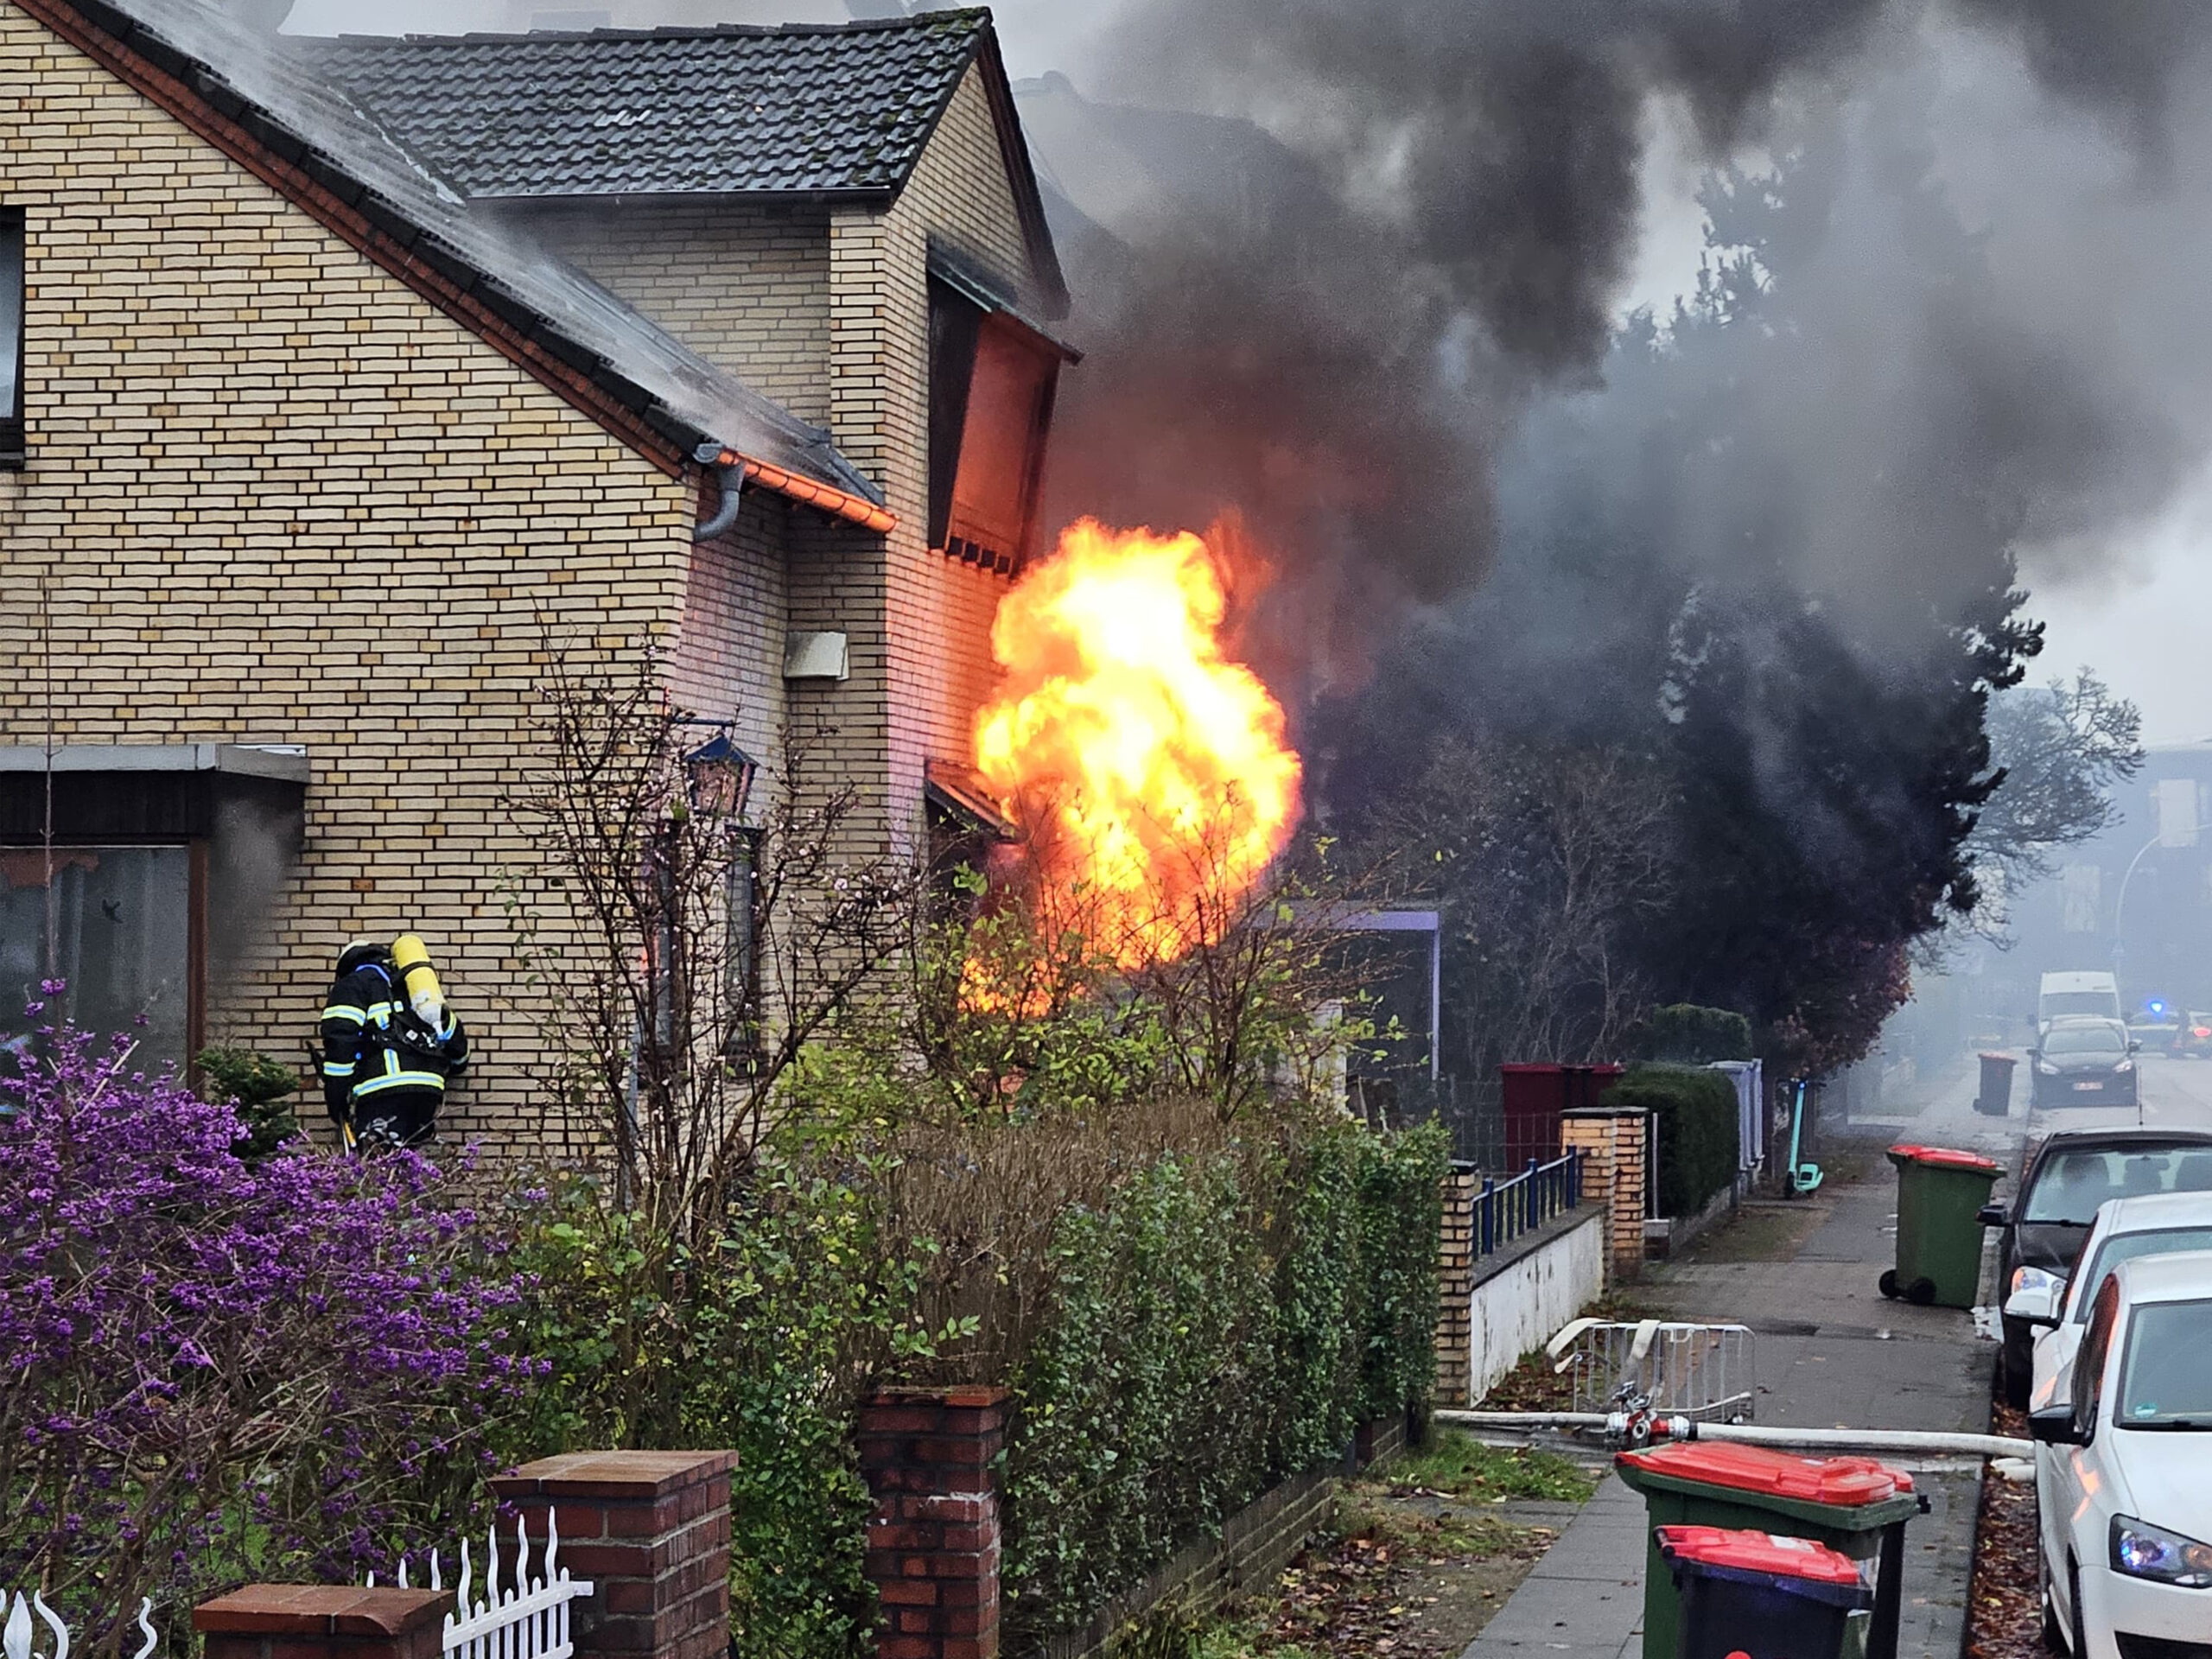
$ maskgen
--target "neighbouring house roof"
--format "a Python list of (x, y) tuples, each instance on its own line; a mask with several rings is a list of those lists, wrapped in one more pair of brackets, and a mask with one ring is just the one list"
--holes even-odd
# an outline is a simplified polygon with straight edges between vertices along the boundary
[(472, 213), (461, 194), (359, 105), (288, 52), (195, 0), (18, 0), (19, 6), (201, 133), (391, 273), (468, 327), (671, 474), (702, 456), (736, 465), (763, 486), (880, 531), (893, 525), (880, 491), (837, 451), (826, 430), (810, 426), (696, 353), (589, 278)]
[(905, 186), (967, 72), (980, 62), (1044, 302), (1056, 315), (1065, 307), (1065, 286), (988, 10), (974, 9), (837, 25), (798, 24), (437, 37), (289, 39), (284, 45), (465, 195), (484, 200), (541, 201), (613, 196), (893, 200)]

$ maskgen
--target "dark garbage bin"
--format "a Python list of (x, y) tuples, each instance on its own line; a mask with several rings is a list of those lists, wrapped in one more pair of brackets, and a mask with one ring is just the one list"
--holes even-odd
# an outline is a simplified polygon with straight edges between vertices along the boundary
[[(1913, 1491), (1910, 1474), (1862, 1457), (1805, 1458), (1758, 1446), (1723, 1442), (1688, 1442), (1616, 1454), (1616, 1466), (1625, 1484), (1643, 1496), (1653, 1529), (1683, 1526), (1754, 1530), (1810, 1539), (1858, 1563), (1877, 1562), (1871, 1620), (1866, 1628), (1866, 1659), (1897, 1659), (1905, 1522), (1926, 1510), (1925, 1500)], [(1655, 1529), (1647, 1552), (1643, 1659), (1682, 1659), (1681, 1605), (1671, 1569), (1662, 1557)]]
[(1500, 1065), (1504, 1144), (1503, 1170), (1517, 1173), (1531, 1160), (1549, 1162), (1561, 1154), (1561, 1119), (1565, 1111), (1598, 1106), (1602, 1094), (1622, 1077), (1625, 1069), (1620, 1065), (1512, 1063)]
[(1678, 1659), (1843, 1659), (1848, 1639), (1856, 1650), (1872, 1599), (1857, 1564), (1841, 1554), (1811, 1540), (1751, 1530), (1696, 1526), (1656, 1528), (1655, 1542), (1671, 1572), (1681, 1610)]
[(1911, 1144), (1892, 1146), (1886, 1154), (1899, 1171), (1896, 1265), (1882, 1274), (1878, 1286), (1885, 1298), (1902, 1296), (1916, 1304), (1972, 1308), (1979, 1288), (1984, 1230), (1978, 1217), (2001, 1170), (1997, 1162), (1972, 1152)]
[(2014, 1057), (1999, 1053), (1984, 1052), (1980, 1054), (1980, 1091), (1974, 1103), (1976, 1113), (2001, 1118), (2009, 1115), (2012, 1078), (2017, 1062)]

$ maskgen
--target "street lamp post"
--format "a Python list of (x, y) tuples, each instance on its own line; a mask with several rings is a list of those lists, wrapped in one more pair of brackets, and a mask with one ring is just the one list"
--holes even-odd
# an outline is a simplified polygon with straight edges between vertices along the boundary
[(2113, 958), (2116, 973), (2124, 964), (2124, 907), (2129, 883), (2144, 857), (2165, 839), (2163, 830), (2152, 836), (2132, 859), (2124, 874), (2115, 901), (2113, 932)]

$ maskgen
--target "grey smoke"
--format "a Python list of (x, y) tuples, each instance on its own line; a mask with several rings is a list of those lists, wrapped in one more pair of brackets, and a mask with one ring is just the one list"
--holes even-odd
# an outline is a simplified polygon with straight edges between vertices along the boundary
[[(1747, 524), (1787, 525), (1770, 556), (1804, 595), (1866, 609), (1863, 639), (1878, 640), (1881, 608), (1946, 603), (1947, 546), (1973, 530), (1928, 512), (1963, 476), (2035, 573), (2091, 569), (2206, 453), (2212, 370), (2193, 280), (2212, 254), (2212, 188), (2191, 162), (2212, 138), (2202, 74), (2212, 7), (2103, 0), (1136, 0), (1084, 86), (1031, 86), (1023, 103), (1049, 181), (1066, 187), (1061, 220), (1086, 310), (1077, 324), (1091, 358), (1067, 385), (1052, 507), (1154, 522), (1235, 515), (1281, 574), (1255, 616), (1254, 652), (1294, 696), (1368, 656), (1407, 606), (1449, 604), (1488, 574), (1499, 550), (1498, 491), (1531, 494), (1499, 468), (1550, 466), (1522, 440), (1549, 408), (1606, 397), (1605, 359), (1638, 231), (1640, 165), (1654, 110), (1685, 109), (1714, 162), (1823, 143), (1838, 155), (1817, 278), (1799, 301), (1818, 334), (1800, 361), (1833, 387), (1750, 384), (1733, 391), (1770, 416), (1772, 473), (1656, 488), (1670, 521), (1649, 528), (1656, 556), (1671, 564), (1737, 558)], [(1981, 239), (1981, 264), (1952, 292), (1916, 283), (1904, 229), (1924, 185)]]

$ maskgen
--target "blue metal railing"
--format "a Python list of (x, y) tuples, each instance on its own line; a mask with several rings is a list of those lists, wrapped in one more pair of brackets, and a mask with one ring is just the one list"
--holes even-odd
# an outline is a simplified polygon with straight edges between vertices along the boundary
[(1473, 1205), (1473, 1254), (1478, 1259), (1492, 1253), (1521, 1235), (1541, 1226), (1567, 1210), (1580, 1206), (1582, 1196), (1582, 1169), (1580, 1151), (1571, 1148), (1562, 1157), (1545, 1164), (1532, 1158), (1526, 1171), (1501, 1183), (1486, 1177)]

